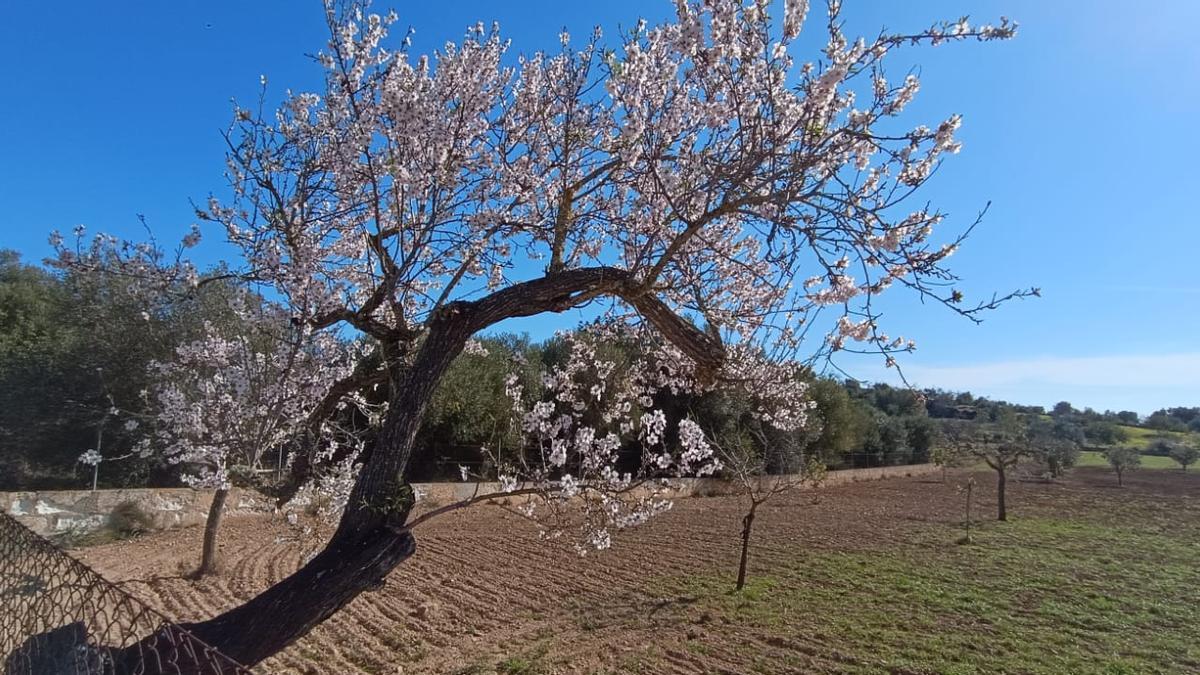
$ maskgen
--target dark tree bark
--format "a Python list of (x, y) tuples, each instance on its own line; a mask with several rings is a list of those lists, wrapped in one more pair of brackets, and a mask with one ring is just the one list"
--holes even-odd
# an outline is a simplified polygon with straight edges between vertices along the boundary
[(287, 647), (365, 591), (382, 585), (388, 573), (415, 552), (415, 541), (405, 524), (413, 500), (404, 481), (404, 470), (413, 449), (424, 411), (441, 377), (471, 334), (465, 321), (451, 320), (435, 324), (411, 367), (399, 374), (392, 388), (393, 394), (375, 453), (361, 471), (338, 526), (328, 545), (301, 569), (243, 605), (210, 620), (182, 626), (204, 641), (244, 665), (253, 665)]
[(744, 588), (747, 572), (749, 548), (752, 532), (753, 523), (755, 519), (758, 503), (752, 502), (750, 509), (743, 517), (743, 527), (741, 535), (742, 543), (739, 567), (735, 590), (740, 591)]
[(298, 571), (246, 603), (211, 620), (181, 626), (201, 640), (242, 664), (253, 665), (282, 650), (332, 615), (364, 591), (382, 586), (388, 573), (415, 552), (415, 541), (410, 532), (382, 523), (377, 530), (359, 531), (360, 536), (335, 535), (327, 547)]
[(219, 489), (215, 493), (207, 515), (204, 534), (201, 559), (200, 564), (195, 573), (197, 578), (216, 573), (219, 565), (217, 540), (220, 525), (222, 520), (224, 507), (228, 496), (228, 489)]
[(1005, 466), (1000, 465), (996, 468), (997, 472), (998, 506), (998, 521), (1007, 521), (1006, 490), (1007, 478)]

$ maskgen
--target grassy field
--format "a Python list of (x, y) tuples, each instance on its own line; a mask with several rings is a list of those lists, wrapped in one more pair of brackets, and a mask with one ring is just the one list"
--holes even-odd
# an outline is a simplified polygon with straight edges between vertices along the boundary
[[(944, 537), (931, 536), (911, 550), (864, 553), (816, 553), (798, 557), (795, 567), (755, 578), (744, 594), (729, 594), (731, 578), (724, 576), (678, 579), (676, 589), (701, 598), (704, 607), (720, 620), (758, 627), (783, 645), (791, 634), (836, 649), (847, 673), (1115, 673), (1193, 672), (1200, 667), (1200, 651), (1190, 631), (1200, 622), (1200, 612), (1187, 600), (1197, 580), (1195, 544), (1162, 534), (1148, 534), (1132, 528), (1082, 524), (1068, 519), (1041, 518), (1016, 521), (1004, 527), (987, 526), (974, 545), (947, 549)], [(1128, 556), (1130, 551), (1156, 551), (1154, 556)], [(777, 671), (766, 663), (772, 657), (763, 654), (763, 671)], [(702, 642), (692, 648), (704, 652)]]
[[(1160, 479), (1200, 488), (1200, 480), (1157, 472), (1139, 475), (1138, 490), (1112, 489), (1101, 471), (1082, 469), (1072, 480), (1030, 500), (1020, 496), (1017, 509), (1024, 513), (1008, 523), (984, 522), (969, 545), (949, 545), (959, 529), (946, 523), (928, 523), (910, 534), (905, 544), (877, 551), (802, 551), (791, 564), (755, 578), (743, 594), (731, 593), (732, 575), (674, 577), (663, 582), (662, 591), (700, 599), (689, 614), (708, 618), (703, 623), (756, 628), (768, 645), (814, 644), (833, 653), (835, 672), (920, 674), (1065, 673), (1127, 674), (1200, 672), (1200, 645), (1194, 629), (1200, 624), (1200, 608), (1193, 600), (1200, 577), (1200, 513), (1194, 496), (1146, 493)], [(761, 653), (761, 645), (748, 645), (747, 654), (759, 652), (758, 661), (748, 663), (747, 672), (779, 672), (779, 654)], [(807, 662), (801, 657), (787, 664), (804, 673)], [(704, 654), (704, 642), (695, 642), (689, 648)], [(1086, 490), (1075, 482), (1085, 477)]]
[[(1180, 470), (1179, 464), (1169, 457), (1150, 455), (1142, 455), (1140, 469), (1167, 469)], [(1109, 468), (1108, 461), (1102, 453), (1094, 451), (1085, 451), (1080, 453), (1080, 457), (1077, 466), (1083, 467)]]

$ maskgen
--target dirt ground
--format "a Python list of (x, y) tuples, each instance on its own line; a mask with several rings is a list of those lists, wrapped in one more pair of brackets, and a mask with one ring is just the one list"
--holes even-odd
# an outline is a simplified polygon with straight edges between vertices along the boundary
[[(812, 616), (770, 617), (728, 612), (704, 597), (725, 594), (735, 571), (742, 508), (734, 497), (680, 499), (672, 511), (617, 537), (612, 550), (580, 557), (566, 545), (539, 541), (533, 527), (496, 507), (481, 507), (439, 518), (417, 529), (418, 553), (389, 577), (384, 588), (364, 595), (284, 653), (258, 667), (264, 673), (562, 673), (944, 672), (936, 668), (896, 668), (853, 645), (870, 644), (870, 637), (842, 636), (834, 624), (814, 623)], [(937, 476), (862, 483), (780, 497), (760, 510), (751, 561), (751, 578), (794, 579), (829, 556), (869, 561), (879, 551), (905, 551), (934, 558), (953, 548), (963, 516), (960, 472), (944, 485)], [(106, 576), (180, 621), (201, 619), (234, 605), (294, 570), (317, 541), (297, 539), (295, 529), (270, 516), (248, 516), (227, 521), (222, 536), (223, 574), (197, 583), (179, 577), (197, 556), (201, 531), (196, 527), (78, 551), (79, 556)], [(1115, 489), (1111, 473), (1083, 468), (1059, 483), (1021, 482), (1009, 486), (1013, 519), (1067, 518), (1103, 524), (1118, 510), (1122, 521), (1169, 531), (1180, 521), (1200, 523), (1200, 474), (1144, 470), (1126, 479), (1127, 488)], [(988, 474), (978, 474), (977, 516), (987, 518), (994, 510), (994, 490)], [(751, 586), (769, 597), (777, 586)], [(985, 638), (992, 627), (968, 628)], [(884, 620), (903, 624), (905, 616), (890, 616)], [(869, 594), (843, 600), (862, 604)], [(1200, 541), (1196, 541), (1196, 562), (1200, 570)]]

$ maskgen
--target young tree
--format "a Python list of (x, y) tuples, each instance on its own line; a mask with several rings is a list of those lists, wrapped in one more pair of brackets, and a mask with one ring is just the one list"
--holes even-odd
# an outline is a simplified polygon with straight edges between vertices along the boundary
[[(814, 487), (824, 478), (826, 468), (819, 457), (807, 451), (812, 438), (819, 435), (814, 425), (827, 423), (820, 419), (805, 427), (804, 433), (782, 432), (762, 423), (755, 413), (756, 403), (751, 396), (722, 390), (705, 397), (691, 410), (697, 419), (708, 425), (701, 430), (712, 441), (721, 464), (721, 475), (732, 482), (735, 492), (745, 505), (740, 535), (741, 547), (735, 590), (740, 591), (745, 587), (753, 528), (759, 507), (779, 495), (805, 487)], [(808, 406), (815, 411), (818, 403), (814, 401)]]
[(1200, 446), (1196, 445), (1180, 445), (1173, 446), (1169, 454), (1172, 459), (1179, 463), (1182, 471), (1186, 472), (1189, 465), (1193, 464), (1200, 459)]
[(1128, 470), (1136, 468), (1141, 465), (1141, 453), (1138, 449), (1126, 446), (1117, 446), (1105, 450), (1105, 456), (1118, 478), (1118, 485), (1123, 487), (1123, 475)]
[[(804, 336), (827, 334), (810, 355), (853, 349), (894, 354), (912, 345), (883, 331), (872, 298), (896, 284), (969, 317), (1036, 288), (966, 306), (945, 263), (969, 231), (936, 241), (933, 231), (945, 215), (924, 205), (906, 213), (900, 206), (958, 146), (959, 115), (903, 131), (896, 120), (917, 92), (919, 81), (911, 71), (899, 84), (886, 79), (884, 57), (905, 45), (1011, 38), (1014, 24), (972, 26), (964, 19), (908, 33), (852, 41), (841, 32), (840, 3), (831, 1), (823, 59), (799, 64), (792, 55), (809, 3), (787, 0), (781, 25), (770, 22), (766, 2), (677, 0), (677, 19), (652, 27), (642, 22), (607, 49), (598, 31), (581, 43), (562, 33), (560, 50), (510, 60), (498, 30), (478, 26), (431, 57), (410, 55), (403, 44), (383, 46), (394, 18), (328, 4), (329, 44), (316, 58), (327, 73), (324, 92), (292, 94), (278, 111), (263, 115), (238, 107), (229, 139), (233, 202), (212, 201), (200, 215), (221, 226), (242, 260), (219, 274), (266, 288), (286, 303), (291, 322), (313, 332), (355, 330), (372, 340), (372, 364), (328, 384), (325, 403), (383, 378), (390, 396), (380, 433), (353, 481), (339, 525), (325, 548), (293, 574), (245, 604), (187, 629), (242, 663), (255, 664), (295, 641), (415, 552), (407, 477), (424, 413), (442, 376), (473, 335), (507, 319), (597, 305), (606, 326), (635, 328), (657, 344), (656, 372), (641, 372), (638, 387), (707, 386), (718, 380), (751, 387), (787, 382), (794, 367), (774, 368), (802, 350)], [(194, 265), (154, 247), (99, 240), (60, 252), (60, 264), (166, 283), (205, 284)], [(705, 450), (684, 423), (675, 431), (692, 446), (662, 448), (650, 391), (619, 413), (669, 472), (707, 466)], [(571, 461), (608, 463), (612, 440), (574, 416), (529, 420), (551, 445), (572, 430)], [(345, 461), (346, 454), (296, 456), (292, 484), (298, 486), (323, 465)], [(761, 411), (764, 420), (786, 428), (796, 420), (786, 410)], [(812, 327), (833, 309), (829, 329)]]
[[(742, 591), (746, 582), (753, 526), (760, 506), (779, 495), (803, 488), (818, 486), (825, 474), (825, 466), (815, 459), (803, 457), (803, 453), (790, 451), (785, 443), (772, 443), (762, 431), (757, 430), (753, 442), (734, 445), (723, 445), (719, 452), (726, 476), (734, 482), (738, 495), (747, 507), (742, 519), (741, 548), (735, 590)], [(786, 455), (786, 473), (769, 475), (767, 471), (768, 454), (773, 452)]]
[(969, 544), (973, 543), (971, 532), (973, 521), (973, 508), (974, 490), (976, 483), (974, 476), (968, 476), (965, 482), (958, 487), (960, 493), (965, 494), (964, 511), (964, 535), (958, 542), (962, 544)]
[[(231, 306), (240, 319), (233, 330), (206, 323), (204, 337), (177, 347), (173, 360), (151, 363), (154, 385), (148, 404), (155, 412), (155, 433), (143, 441), (143, 453), (161, 452), (170, 462), (184, 467), (182, 478), (190, 487), (215, 490), (207, 517), (197, 577), (217, 572), (217, 535), (231, 486), (261, 484), (258, 474), (266, 457), (282, 463), (285, 448), (298, 442), (313, 411), (326, 394), (328, 384), (348, 376), (353, 368), (352, 349), (332, 333), (310, 331), (305, 325), (290, 326), (287, 317), (261, 299), (242, 295), (231, 298)], [(317, 449), (328, 454), (340, 443), (353, 448), (353, 438), (334, 433), (332, 420), (322, 419), (324, 443), (334, 446)]]

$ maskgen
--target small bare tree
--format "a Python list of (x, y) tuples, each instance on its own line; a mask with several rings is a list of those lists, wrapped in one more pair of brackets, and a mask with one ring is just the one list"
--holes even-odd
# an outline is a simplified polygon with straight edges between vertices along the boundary
[[(745, 586), (753, 528), (759, 507), (779, 495), (806, 487), (816, 487), (824, 479), (826, 471), (824, 464), (814, 457), (805, 454), (795, 435), (771, 433), (760, 425), (754, 425), (743, 433), (734, 435), (719, 446), (718, 452), (724, 468), (723, 473), (728, 477), (746, 508), (742, 521), (740, 558), (735, 589), (740, 592)], [(780, 467), (785, 473), (772, 475), (767, 472), (770, 466)]]
[(930, 461), (941, 468), (942, 483), (946, 483), (948, 470), (952, 468), (959, 468), (967, 465), (973, 456), (960, 445), (949, 439), (940, 439), (930, 453)]
[(979, 424), (967, 423), (948, 425), (945, 434), (945, 444), (961, 455), (970, 455), (981, 459), (997, 474), (997, 521), (1007, 521), (1007, 481), (1010, 473), (1023, 459), (1035, 454), (1035, 448), (1029, 441), (1026, 430), (1014, 413), (1008, 412), (991, 429)]
[(973, 522), (973, 499), (976, 482), (973, 476), (968, 476), (967, 480), (958, 487), (958, 491), (965, 496), (965, 518), (964, 523), (965, 531), (964, 536), (960, 539), (958, 543), (963, 544), (972, 544), (971, 529)]

